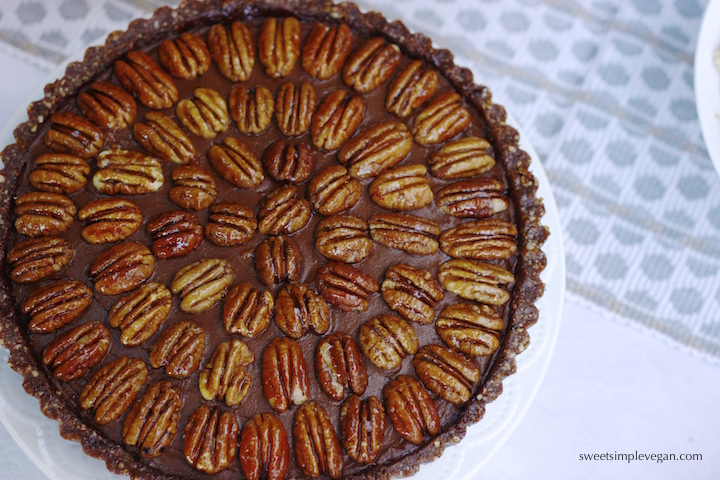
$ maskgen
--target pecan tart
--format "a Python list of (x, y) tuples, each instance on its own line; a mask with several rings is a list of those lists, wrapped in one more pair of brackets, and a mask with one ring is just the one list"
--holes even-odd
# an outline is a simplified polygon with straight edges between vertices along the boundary
[(528, 346), (527, 327), (537, 321), (536, 299), (542, 294), (543, 245), (548, 233), (539, 223), (543, 208), (516, 131), (505, 124), (505, 109), (493, 103), (487, 88), (473, 84), (470, 71), (454, 66), (450, 52), (433, 49), (430, 40), (374, 13), (362, 14), (355, 5), (316, 0), (286, 1), (184, 1), (178, 9), (160, 8), (151, 19), (134, 21), (126, 32), (112, 33), (103, 47), (89, 48), (82, 62), (70, 64), (63, 79), (47, 86), (45, 99), (29, 106), (29, 120), (15, 129), (16, 143), (3, 150), (0, 238), (5, 256), (0, 303), (2, 341), (29, 394), (38, 397), (45, 415), (58, 419), (62, 436), (82, 442), (86, 453), (104, 459), (111, 471), (146, 479), (373, 478), (406, 475), (462, 439), (467, 426), (482, 419), (485, 404), (500, 395), (503, 378), (515, 371), (514, 357)]

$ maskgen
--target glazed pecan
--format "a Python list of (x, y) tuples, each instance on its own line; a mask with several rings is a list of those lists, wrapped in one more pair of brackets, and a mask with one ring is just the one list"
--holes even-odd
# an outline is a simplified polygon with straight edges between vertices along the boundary
[(239, 139), (231, 136), (230, 136), (224, 139), (222, 144), (218, 145), (213, 145), (208, 152), (208, 157), (212, 165), (221, 175), (225, 179), (231, 183), (241, 188), (253, 188), (258, 186), (264, 179), (264, 175), (262, 165), (249, 148)]
[(90, 305), (93, 299), (93, 293), (85, 284), (77, 280), (62, 280), (35, 290), (28, 295), (21, 305), (22, 314), (29, 315), (28, 329), (35, 333), (49, 333), (71, 323), (81, 315)]
[(72, 246), (62, 238), (52, 237), (46, 237), (26, 240), (18, 243), (11, 247), (7, 254), (6, 263), (10, 268), (10, 279), (17, 283), (32, 283), (52, 275), (60, 271), (68, 265), (73, 256)]
[(323, 475), (327, 475), (334, 479), (339, 478), (342, 473), (343, 459), (341, 446), (334, 428), (325, 409), (311, 400), (296, 411), (293, 429), (293, 443), (297, 465), (304, 474), (310, 477), (319, 477)]
[(155, 368), (165, 367), (166, 374), (173, 378), (186, 378), (198, 369), (204, 352), (206, 335), (204, 330), (194, 322), (184, 321), (175, 324), (164, 330), (157, 338), (150, 350), (149, 359), (151, 365)]
[(317, 286), (321, 294), (329, 303), (343, 311), (364, 311), (368, 309), (368, 297), (379, 290), (379, 286), (376, 280), (352, 266), (337, 262), (332, 262), (325, 265), (318, 270), (316, 277)]
[(440, 282), (446, 290), (468, 300), (473, 300), (491, 305), (503, 305), (510, 299), (510, 293), (499, 285), (504, 284), (509, 284), (515, 281), (513, 274), (501, 267), (478, 261), (463, 259), (453, 259), (442, 264), (439, 269), (438, 278)]
[(177, 78), (185, 80), (193, 79), (203, 75), (209, 69), (211, 62), (211, 57), (207, 46), (201, 38), (189, 32), (184, 32), (177, 39), (163, 41), (158, 48), (158, 57), (163, 67), (172, 75)]
[(203, 398), (207, 400), (224, 400), (227, 405), (231, 407), (239, 405), (248, 393), (251, 383), (251, 378), (246, 369), (255, 359), (254, 355), (247, 345), (239, 340), (235, 339), (218, 344), (212, 356), (199, 376), (199, 389)]
[(377, 397), (371, 396), (363, 400), (357, 395), (353, 394), (341, 405), (340, 414), (340, 428), (342, 445), (350, 457), (355, 461), (361, 464), (368, 464), (375, 461), (380, 452), (385, 434), (385, 411), (381, 402)]
[(229, 126), (230, 120), (226, 102), (220, 94), (214, 90), (209, 88), (196, 88), (193, 93), (195, 97), (195, 100), (184, 99), (179, 102), (176, 111), (176, 115), (179, 119), (181, 123), (197, 136), (207, 139), (215, 138), (218, 134), (227, 130)]
[(64, 232), (71, 225), (76, 214), (76, 208), (72, 200), (61, 194), (46, 192), (29, 192), (19, 196), (15, 200), (15, 213), (17, 217), (14, 224), (18, 232), (22, 235), (30, 237), (40, 237), (55, 236)]
[(346, 84), (362, 94), (373, 90), (390, 78), (400, 62), (401, 54), (399, 47), (394, 44), (388, 44), (382, 37), (375, 37), (368, 40), (354, 51), (347, 60), (343, 69), (343, 79)]
[(250, 282), (243, 282), (234, 286), (228, 291), (223, 310), (223, 322), (227, 331), (231, 333), (237, 333), (245, 337), (252, 338), (263, 332), (269, 325), (275, 304), (273, 296), (269, 290), (263, 291), (254, 288)]
[(86, 184), (86, 177), (90, 172), (90, 168), (86, 161), (80, 157), (71, 154), (49, 153), (38, 156), (35, 160), (36, 168), (29, 176), (29, 181), (35, 190), (69, 195), (78, 191)]
[(389, 307), (408, 320), (424, 324), (432, 323), (435, 317), (435, 305), (444, 299), (444, 292), (441, 285), (428, 271), (405, 264), (395, 264), (389, 268), (381, 285), (381, 289), (383, 297)]
[(235, 246), (243, 244), (250, 240), (257, 228), (257, 220), (254, 212), (247, 208), (239, 204), (233, 203), (212, 204), (209, 209), (210, 216), (207, 224), (204, 229), (206, 237), (214, 244), (220, 246)]
[(101, 81), (91, 84), (89, 88), (78, 95), (77, 100), (78, 106), (83, 115), (96, 125), (106, 130), (118, 130), (123, 129), (131, 125), (135, 119), (137, 112), (137, 106), (133, 97), (120, 87), (109, 82)]
[(463, 105), (460, 95), (454, 92), (447, 92), (437, 96), (418, 114), (414, 121), (412, 132), (417, 143), (421, 145), (432, 145), (441, 143), (461, 133), (470, 123), (470, 115), (468, 111)]
[(479, 381), (481, 372), (476, 363), (472, 361), (462, 354), (440, 345), (434, 344), (422, 346), (412, 361), (417, 375), (427, 389), (449, 402), (456, 404), (463, 404), (471, 398), (473, 385)]
[(492, 169), (495, 164), (493, 149), (487, 140), (477, 137), (467, 137), (449, 142), (439, 149), (433, 152), (428, 159), (431, 173), (438, 178), (449, 180), (475, 177)]
[(278, 92), (275, 107), (275, 113), (278, 126), (281, 133), (287, 137), (298, 136), (302, 135), (307, 131), (310, 126), (313, 115), (317, 107), (317, 97), (315, 89), (310, 83), (303, 82), (298, 89), (293, 83), (290, 82), (283, 85)]
[(152, 458), (159, 456), (172, 441), (177, 431), (180, 411), (183, 403), (179, 390), (173, 386), (170, 381), (164, 380), (151, 385), (142, 397), (133, 405), (123, 423), (122, 435), (124, 443), (134, 446), (139, 446), (141, 457)]
[(509, 199), (504, 195), (502, 183), (497, 180), (489, 178), (480, 178), (460, 181), (446, 186), (437, 191), (436, 202), (439, 208), (448, 215), (465, 218), (470, 217), (485, 218), (506, 210), (509, 206)]
[(172, 258), (187, 255), (201, 244), (203, 236), (203, 228), (193, 214), (183, 210), (165, 211), (146, 225), (146, 232), (154, 238), (151, 248), (154, 256), (159, 259)]
[(297, 187), (290, 185), (285, 185), (271, 192), (265, 199), (261, 206), (258, 216), (259, 220), (258, 231), (262, 234), (272, 235), (291, 234), (305, 227), (310, 219), (311, 211), (310, 203), (304, 199), (297, 199)]
[(360, 183), (348, 175), (346, 168), (340, 165), (332, 165), (316, 173), (308, 185), (307, 194), (316, 211), (324, 215), (334, 215), (348, 209), (353, 207), (360, 199), (362, 195), (362, 187)]
[(94, 244), (110, 243), (126, 239), (139, 229), (143, 220), (141, 211), (132, 201), (122, 198), (102, 198), (91, 202), (84, 206), (78, 213), (78, 219), (84, 221), (86, 225), (81, 232), (82, 237), (89, 243)]
[(285, 236), (281, 235), (276, 237), (270, 237), (263, 241), (257, 248), (255, 254), (255, 264), (258, 275), (263, 283), (270, 285), (287, 281), (291, 283), (295, 283), (299, 281), (303, 263), (299, 247), (294, 240)]
[(328, 95), (313, 115), (310, 130), (313, 143), (317, 148), (329, 151), (338, 149), (347, 140), (352, 137), (363, 119), (365, 108), (364, 102), (360, 96), (348, 97), (346, 90), (336, 90)]
[(287, 473), (290, 460), (289, 444), (286, 431), (282, 423), (271, 413), (257, 413), (245, 423), (240, 435), (238, 456), (242, 470), (247, 480), (283, 480)]
[(424, 68), (422, 60), (414, 60), (399, 74), (395, 78), (388, 88), (385, 105), (387, 110), (391, 113), (401, 118), (405, 118), (409, 116), (413, 110), (419, 107), (433, 95), (438, 83), (438, 76), (436, 72), (430, 68)]
[(323, 338), (318, 345), (316, 355), (316, 369), (320, 385), (325, 393), (333, 399), (338, 401), (344, 399), (346, 389), (360, 396), (364, 393), (368, 384), (368, 377), (363, 357), (358, 346), (353, 338), (346, 334), (334, 333)]
[(171, 290), (174, 294), (178, 294), (182, 300), (179, 308), (185, 313), (200, 313), (210, 308), (222, 299), (233, 280), (234, 273), (228, 261), (223, 259), (210, 258), (185, 266), (175, 274), (171, 283)]
[(102, 253), (90, 264), (89, 271), (94, 280), (94, 287), (96, 291), (106, 295), (114, 295), (126, 292), (134, 289), (146, 281), (154, 271), (155, 261), (149, 249), (138, 242), (124, 242), (114, 246)]
[(263, 162), (270, 176), (279, 182), (287, 182), (293, 184), (300, 184), (309, 179), (314, 169), (314, 156), (309, 145), (302, 141), (296, 142), (290, 142), (282, 139), (275, 142), (269, 147), (266, 150), (263, 157)]
[(429, 181), (426, 177), (427, 167), (421, 164), (412, 164), (394, 168), (383, 172), (372, 182), (369, 188), (369, 192), (375, 203), (384, 208), (403, 211), (421, 208), (433, 201), (433, 193), (429, 185)]
[(413, 444), (418, 445), (422, 443), (425, 433), (434, 436), (440, 433), (441, 424), (437, 409), (430, 395), (417, 379), (401, 374), (384, 387), (384, 396), (387, 414), (391, 421), (396, 432), (407, 441)]
[(172, 304), (172, 297), (170, 292), (164, 285), (153, 282), (142, 286), (117, 301), (108, 312), (108, 322), (111, 327), (121, 329), (121, 342), (127, 346), (137, 346), (149, 339), (155, 334), (169, 315)]
[(336, 215), (324, 219), (317, 225), (315, 233), (315, 245), (319, 252), (326, 258), (347, 263), (356, 263), (362, 261), (370, 255), (373, 249), (373, 244), (368, 234), (368, 223), (361, 218), (349, 215)]
[(164, 177), (160, 162), (154, 158), (135, 151), (119, 150), (106, 150), (101, 152), (96, 163), (99, 169), (93, 176), (93, 184), (99, 193), (110, 195), (134, 195), (151, 193), (160, 189), (164, 183)]
[(278, 292), (275, 307), (275, 323), (288, 337), (298, 339), (308, 330), (312, 330), (316, 333), (321, 335), (326, 333), (330, 327), (330, 313), (328, 304), (308, 285), (303, 283), (295, 285), (287, 285)]
[(79, 405), (82, 410), (93, 410), (96, 424), (105, 425), (119, 418), (129, 409), (147, 380), (148, 376), (148, 370), (145, 362), (139, 359), (122, 356), (98, 369), (86, 384), (79, 396)]
[(146, 150), (164, 161), (186, 165), (195, 157), (196, 152), (193, 143), (185, 132), (179, 127), (175, 121), (161, 113), (150, 111), (145, 114), (145, 123), (136, 123), (133, 128), (135, 140)]
[(500, 345), (500, 337), (504, 328), (504, 322), (492, 308), (486, 305), (479, 305), (468, 303), (461, 303), (446, 307), (439, 315), (436, 324), (436, 331), (440, 337), (447, 345), (471, 356), (487, 356), (495, 352)]
[(178, 100), (179, 94), (177, 87), (173, 79), (148, 55), (140, 51), (131, 51), (127, 55), (125, 60), (118, 60), (115, 64), (115, 73), (122, 86), (136, 97), (141, 104), (153, 109), (161, 109), (170, 108)]
[(97, 155), (104, 143), (103, 133), (100, 127), (97, 126), (82, 116), (69, 112), (60, 112), (54, 114), (50, 117), (51, 127), (46, 134), (44, 141), (45, 145), (54, 152), (72, 154), (87, 159)]
[(230, 27), (217, 24), (210, 28), (207, 37), (207, 43), (213, 59), (216, 63), (221, 74), (232, 82), (243, 82), (249, 78), (255, 62), (253, 41), (249, 29), (239, 21), (234, 21)]
[(498, 219), (486, 219), (463, 223), (445, 231), (440, 236), (440, 246), (442, 251), (453, 258), (466, 258), (478, 260), (487, 260), (506, 259), (518, 250), (515, 239), (518, 232), (514, 225), (506, 221)]
[(428, 255), (437, 251), (439, 245), (437, 239), (441, 228), (433, 221), (403, 213), (390, 213), (388, 214), (376, 214), (368, 221), (370, 233), (373, 240), (386, 246), (405, 251), (412, 254)]
[(264, 85), (258, 85), (255, 90), (248, 90), (244, 84), (239, 84), (231, 90), (229, 99), (230, 115), (235, 122), (239, 131), (248, 135), (257, 135), (263, 132), (269, 125), (272, 119), (275, 106), (272, 94)]
[(300, 405), (308, 400), (309, 388), (308, 370), (298, 343), (290, 338), (276, 336), (266, 348), (263, 354), (262, 363), (263, 392), (271, 407), (280, 413), (288, 410), (291, 404)]
[(294, 67), (299, 55), (301, 30), (299, 21), (293, 17), (268, 18), (262, 26), (258, 38), (258, 59), (265, 68), (266, 74), (272, 78), (279, 78), (286, 77)]
[(174, 182), (174, 186), (169, 192), (169, 197), (172, 202), (184, 209), (201, 210), (205, 209), (213, 203), (217, 195), (217, 189), (215, 181), (207, 170), (200, 167), (189, 165), (185, 165), (177, 168), (173, 171), (171, 177)]
[(376, 367), (387, 370), (398, 368), (401, 364), (402, 359), (417, 352), (419, 345), (419, 340), (412, 326), (400, 317), (384, 314), (372, 318), (360, 326), (358, 338), (360, 346), (364, 354)]
[(228, 468), (235, 458), (238, 436), (240, 429), (235, 415), (230, 411), (221, 412), (220, 407), (214, 406), (202, 405), (190, 415), (184, 428), (183, 453), (187, 462), (198, 470), (212, 475)]
[(100, 322), (89, 322), (76, 327), (55, 338), (44, 349), (42, 358), (43, 364), (49, 367), (52, 371), (54, 376), (60, 380), (70, 382), (83, 376), (92, 368), (100, 363), (108, 351), (110, 344), (110, 330)]
[(412, 137), (403, 123), (389, 121), (380, 123), (363, 131), (343, 145), (338, 154), (338, 160), (342, 163), (348, 165), (350, 175), (359, 180), (376, 176), (381, 172), (398, 164), (407, 156), (412, 147)]
[(321, 23), (316, 23), (312, 28), (306, 39), (302, 52), (302, 66), (308, 74), (320, 80), (326, 80), (339, 73), (352, 49), (354, 39), (351, 29), (345, 24), (341, 24), (337, 27), (330, 27)]

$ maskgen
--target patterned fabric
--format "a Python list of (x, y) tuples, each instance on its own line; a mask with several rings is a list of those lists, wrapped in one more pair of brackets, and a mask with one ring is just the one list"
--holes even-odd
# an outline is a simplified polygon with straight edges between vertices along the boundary
[[(711, 356), (720, 356), (720, 181), (706, 153), (695, 110), (693, 87), (693, 54), (706, 1), (696, 0), (362, 0), (357, 2), (363, 9), (378, 9), (390, 18), (399, 18), (414, 30), (425, 32), (438, 44), (455, 52), (458, 63), (472, 68), (478, 82), (490, 86), (498, 100), (518, 118), (548, 173), (560, 209), (567, 259), (569, 298), (586, 302), (621, 318), (630, 319)], [(0, 48), (12, 49), (29, 61), (49, 69), (66, 57), (115, 29), (125, 28), (131, 17), (146, 16), (162, 2), (150, 0), (4, 0), (0, 6)]]

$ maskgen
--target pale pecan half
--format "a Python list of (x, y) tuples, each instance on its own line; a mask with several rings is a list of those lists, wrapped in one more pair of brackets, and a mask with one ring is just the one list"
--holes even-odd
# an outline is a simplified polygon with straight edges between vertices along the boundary
[(426, 255), (434, 253), (439, 247), (437, 237), (440, 233), (440, 227), (433, 221), (408, 214), (400, 213), (391, 213), (387, 214), (377, 214), (370, 218), (368, 222), (371, 237), (374, 241), (389, 247), (405, 251), (412, 254)]
[(359, 180), (376, 176), (381, 172), (398, 164), (407, 156), (412, 147), (412, 136), (405, 125), (398, 122), (389, 121), (377, 124), (363, 131), (343, 145), (338, 154), (338, 160), (342, 163), (348, 165), (350, 175)]
[(314, 168), (314, 156), (310, 146), (306, 143), (301, 141), (297, 142), (290, 142), (282, 139), (275, 142), (267, 148), (263, 156), (263, 162), (268, 172), (272, 178), (279, 182), (287, 182), (293, 184), (300, 184), (309, 179), (313, 172)]
[(299, 21), (293, 17), (269, 18), (263, 23), (258, 36), (258, 59), (265, 68), (266, 75), (273, 78), (286, 77), (293, 68), (299, 56), (301, 29)]
[(184, 428), (183, 453), (187, 462), (196, 469), (210, 474), (214, 474), (227, 469), (235, 458), (238, 436), (240, 429), (234, 413), (230, 411), (223, 411), (217, 406), (202, 405), (190, 415)]
[(167, 328), (159, 335), (150, 350), (149, 359), (151, 365), (155, 368), (165, 367), (166, 374), (173, 378), (186, 378), (199, 368), (205, 347), (206, 332), (199, 326), (192, 321), (181, 321)]
[(94, 287), (96, 291), (106, 295), (115, 295), (132, 290), (144, 283), (154, 272), (155, 260), (148, 248), (137, 242), (124, 242), (114, 246), (102, 253), (90, 264), (89, 271), (94, 280)]
[(395, 78), (388, 88), (385, 105), (387, 110), (391, 113), (401, 118), (405, 118), (409, 116), (413, 110), (419, 107), (434, 95), (438, 82), (438, 75), (433, 69), (424, 67), (422, 60), (414, 60), (399, 74)]
[(398, 167), (385, 171), (378, 175), (369, 188), (369, 192), (375, 203), (384, 208), (403, 211), (417, 209), (427, 205), (433, 201), (433, 193), (430, 187), (428, 178), (426, 177), (427, 167), (421, 164), (412, 164)]
[(77, 280), (62, 280), (35, 290), (28, 295), (21, 305), (22, 314), (29, 315), (28, 329), (35, 333), (49, 333), (71, 323), (81, 315), (90, 305), (93, 299), (93, 294), (89, 287)]
[(210, 308), (222, 299), (233, 280), (234, 273), (228, 261), (223, 259), (210, 258), (185, 266), (176, 273), (171, 283), (171, 290), (174, 294), (178, 294), (182, 300), (179, 308), (185, 313), (200, 313)]
[(142, 286), (117, 301), (108, 312), (108, 322), (111, 327), (121, 329), (120, 341), (127, 346), (137, 346), (149, 339), (155, 334), (169, 315), (172, 304), (172, 297), (170, 292), (164, 285), (153, 282)]
[(362, 187), (360, 183), (349, 175), (346, 168), (340, 165), (331, 165), (316, 173), (309, 183), (307, 189), (307, 194), (316, 211), (324, 215), (334, 215), (348, 209), (353, 207), (360, 199), (362, 195)]
[(305, 199), (297, 199), (297, 187), (290, 185), (285, 185), (275, 190), (268, 195), (262, 203), (258, 216), (259, 220), (258, 231), (263, 234), (272, 235), (291, 234), (305, 227), (310, 219), (311, 213), (311, 207), (309, 202)]
[(176, 115), (179, 119), (181, 123), (197, 136), (207, 139), (212, 139), (229, 128), (230, 119), (226, 103), (222, 96), (215, 90), (208, 88), (196, 88), (193, 93), (196, 98), (194, 100), (184, 99), (179, 102), (176, 111)]
[(441, 285), (428, 271), (405, 264), (395, 264), (389, 268), (381, 285), (382, 295), (388, 306), (406, 319), (423, 324), (431, 324), (435, 317), (435, 305), (444, 299), (444, 292)]
[(65, 232), (72, 223), (77, 211), (73, 201), (61, 194), (48, 192), (29, 192), (15, 198), (15, 212), (17, 216), (14, 225), (20, 235), (31, 237), (40, 237), (55, 236)]
[(343, 311), (366, 311), (368, 307), (368, 297), (379, 290), (379, 285), (375, 279), (352, 266), (337, 262), (331, 262), (317, 270), (316, 279), (317, 286), (321, 294), (329, 303)]
[(67, 266), (73, 257), (73, 248), (68, 242), (61, 238), (53, 237), (46, 237), (26, 240), (18, 243), (11, 247), (7, 254), (6, 263), (10, 268), (10, 279), (17, 283), (32, 283), (57, 273)]
[(327, 304), (309, 285), (303, 283), (295, 285), (287, 285), (278, 292), (275, 307), (275, 323), (286, 335), (292, 338), (299, 339), (307, 330), (311, 330), (320, 335), (324, 334), (330, 329), (330, 310)]
[(139, 229), (143, 220), (141, 211), (132, 201), (122, 198), (102, 198), (89, 203), (79, 210), (78, 219), (87, 223), (81, 232), (82, 237), (89, 243), (94, 244), (110, 243), (126, 239)]
[(248, 393), (251, 383), (251, 378), (246, 369), (255, 359), (254, 355), (247, 345), (239, 340), (235, 339), (218, 344), (212, 356), (199, 375), (199, 389), (203, 398), (207, 400), (219, 400), (223, 399), (226, 404), (231, 407), (239, 405)]
[(359, 395), (364, 393), (368, 384), (368, 377), (363, 357), (357, 344), (348, 334), (334, 333), (323, 338), (318, 344), (316, 354), (316, 369), (320, 385), (327, 395), (338, 401), (343, 399), (347, 390)]
[(489, 260), (506, 259), (516, 252), (517, 246), (515, 239), (518, 232), (514, 225), (506, 221), (498, 219), (486, 219), (463, 223), (445, 231), (440, 236), (440, 245), (443, 252), (454, 258), (466, 258), (478, 260)]
[(77, 99), (78, 107), (85, 117), (98, 126), (106, 130), (118, 130), (123, 129), (131, 125), (135, 119), (137, 112), (137, 105), (132, 96), (119, 86), (105, 81), (92, 83), (89, 88), (78, 95)]
[(229, 101), (230, 115), (235, 122), (239, 131), (247, 135), (257, 135), (263, 132), (270, 124), (274, 111), (275, 105), (273, 96), (269, 89), (262, 85), (258, 85), (255, 90), (248, 90), (244, 84), (240, 84), (233, 88), (230, 94)]
[(186, 133), (179, 127), (175, 121), (159, 112), (150, 111), (145, 114), (145, 123), (136, 123), (133, 128), (135, 140), (146, 150), (164, 161), (187, 165), (195, 156), (196, 152), (193, 143)]
[(139, 447), (141, 456), (147, 458), (153, 458), (159, 456), (172, 441), (177, 431), (180, 411), (183, 403), (179, 390), (173, 386), (170, 381), (164, 380), (151, 385), (142, 397), (133, 405), (123, 423), (122, 434), (123, 440), (126, 444)]
[(354, 51), (347, 60), (343, 69), (343, 79), (345, 84), (362, 93), (370, 92), (389, 79), (392, 75), (400, 62), (401, 54), (399, 47), (394, 44), (388, 44), (382, 37), (375, 37), (368, 40)]
[(384, 387), (384, 396), (387, 414), (396, 432), (407, 441), (415, 445), (420, 445), (425, 435), (435, 436), (440, 433), (441, 426), (440, 419), (435, 403), (427, 391), (417, 379), (401, 374)]
[(473, 385), (479, 381), (481, 372), (476, 363), (469, 359), (464, 355), (441, 345), (434, 344), (422, 346), (412, 361), (416, 373), (427, 389), (447, 401), (458, 405), (467, 402), (471, 397)]
[(373, 248), (373, 243), (368, 234), (368, 223), (361, 218), (349, 215), (336, 215), (324, 219), (318, 223), (315, 232), (315, 245), (318, 251), (326, 258), (347, 263), (358, 263), (371, 255)]
[(197, 166), (191, 165), (185, 165), (177, 168), (172, 172), (171, 177), (174, 182), (174, 186), (169, 192), (169, 197), (172, 202), (184, 209), (201, 210), (205, 209), (213, 203), (217, 195), (217, 189), (215, 181), (207, 170)]
[(293, 83), (290, 82), (283, 85), (278, 92), (275, 105), (275, 113), (278, 127), (281, 133), (287, 137), (298, 136), (302, 135), (307, 131), (310, 126), (313, 115), (317, 107), (317, 96), (314, 88), (309, 82), (303, 82), (298, 89)]
[(463, 106), (461, 96), (454, 92), (447, 92), (437, 96), (416, 116), (412, 130), (416, 142), (421, 145), (431, 145), (438, 144), (455, 136), (463, 131), (470, 124), (470, 115), (467, 109)]
[(382, 446), (385, 434), (385, 411), (381, 402), (376, 396), (370, 396), (362, 401), (358, 395), (353, 394), (341, 405), (340, 414), (340, 428), (342, 445), (350, 457), (355, 461), (361, 464), (369, 464), (376, 460)]
[(293, 429), (293, 443), (297, 465), (304, 474), (310, 477), (319, 477), (326, 474), (335, 480), (342, 474), (343, 458), (341, 446), (334, 428), (325, 409), (313, 401), (311, 401), (301, 406), (296, 412)]
[(239, 21), (234, 21), (230, 27), (226, 27), (220, 24), (213, 25), (208, 32), (207, 41), (210, 52), (221, 74), (232, 82), (244, 82), (250, 77), (255, 62), (253, 41), (249, 29)]
[(310, 130), (312, 141), (317, 148), (330, 151), (340, 148), (344, 142), (353, 136), (363, 119), (365, 108), (364, 100), (359, 96), (348, 97), (346, 90), (336, 90), (328, 95), (313, 115)]
[(234, 286), (228, 291), (223, 310), (223, 322), (226, 330), (230, 333), (237, 333), (248, 338), (252, 338), (263, 332), (268, 326), (273, 313), (275, 302), (272, 294), (269, 290), (261, 291), (253, 287), (250, 282), (243, 282)]
[(270, 285), (287, 281), (291, 283), (295, 283), (299, 281), (303, 263), (299, 247), (293, 239), (282, 235), (275, 237), (270, 237), (265, 240), (256, 248), (255, 257), (255, 264), (258, 275), (263, 283)]
[(459, 181), (446, 186), (437, 191), (436, 198), (436, 204), (445, 213), (452, 216), (466, 218), (470, 217), (485, 218), (506, 210), (509, 206), (509, 200), (504, 194), (503, 184), (496, 179), (486, 178)]
[(480, 175), (492, 169), (496, 163), (492, 147), (486, 139), (478, 137), (466, 137), (447, 143), (431, 154), (427, 160), (432, 174), (438, 178), (446, 180), (469, 178)]
[(360, 326), (358, 337), (360, 346), (364, 354), (376, 367), (387, 370), (398, 368), (405, 357), (416, 353), (419, 346), (419, 340), (412, 326), (400, 317), (384, 314), (372, 318)]
[(108, 351), (111, 342), (109, 329), (100, 322), (90, 322), (78, 326), (53, 339), (44, 349), (42, 358), (43, 364), (50, 368), (56, 378), (63, 381), (70, 382), (83, 376), (92, 368), (100, 363)]
[(119, 418), (129, 409), (147, 380), (148, 376), (148, 370), (145, 362), (139, 359), (122, 356), (98, 369), (85, 385), (79, 396), (79, 405), (82, 410), (93, 410), (95, 422), (100, 425), (105, 425)]
[(54, 152), (72, 154), (83, 158), (88, 159), (96, 155), (104, 145), (104, 139), (102, 129), (82, 116), (71, 112), (60, 112), (54, 114), (50, 117), (51, 127), (46, 134), (44, 140), (45, 145)]
[(510, 293), (499, 285), (513, 283), (515, 279), (512, 273), (501, 267), (478, 261), (463, 259), (452, 259), (440, 265), (438, 276), (440, 282), (446, 290), (468, 300), (472, 300), (491, 305), (503, 305), (510, 299)]
[(275, 337), (266, 348), (263, 354), (262, 363), (263, 392), (271, 407), (280, 413), (288, 410), (291, 404), (300, 405), (308, 400), (309, 390), (308, 370), (299, 345), (295, 340), (283, 337)]
[(436, 331), (440, 337), (447, 345), (471, 356), (485, 356), (490, 355), (496, 351), (500, 345), (500, 337), (504, 328), (504, 323), (500, 316), (490, 307), (486, 305), (479, 305), (468, 303), (461, 303), (446, 307), (439, 315), (436, 324)]
[(271, 413), (258, 413), (253, 416), (244, 425), (240, 435), (238, 456), (242, 470), (247, 480), (283, 480), (288, 472), (290, 458), (289, 445), (286, 431), (282, 423)]
[(164, 177), (160, 162), (154, 158), (135, 151), (119, 150), (106, 150), (101, 152), (96, 163), (99, 169), (93, 176), (93, 184), (99, 193), (110, 195), (135, 195), (151, 193), (160, 189), (164, 183)]
[(220, 246), (235, 246), (243, 244), (250, 240), (257, 228), (257, 219), (254, 212), (246, 207), (236, 203), (220, 203), (211, 205), (209, 209), (210, 216), (204, 230), (206, 237), (214, 244)]
[(208, 152), (208, 158), (213, 167), (218, 171), (225, 180), (241, 188), (253, 188), (258, 186), (264, 179), (264, 175), (261, 163), (247, 146), (239, 139), (235, 137), (229, 136), (224, 139), (222, 144), (218, 145), (213, 145)]
[(117, 61), (114, 68), (116, 76), (123, 87), (137, 98), (139, 102), (149, 108), (156, 109), (170, 108), (178, 100), (179, 94), (177, 87), (172, 77), (168, 74), (148, 55), (140, 51), (131, 51), (126, 55), (126, 59)]
[(336, 27), (331, 27), (321, 23), (316, 23), (309, 32), (302, 51), (302, 66), (308, 74), (320, 80), (326, 80), (339, 73), (352, 49), (354, 37), (350, 28), (344, 23)]
[(38, 156), (35, 160), (36, 168), (29, 176), (29, 180), (34, 189), (42, 191), (69, 195), (80, 190), (85, 184), (87, 180), (86, 177), (90, 172), (90, 168), (87, 162), (80, 157), (71, 154), (49, 153)]
[(146, 232), (154, 238), (151, 248), (154, 256), (159, 259), (172, 258), (187, 255), (201, 244), (203, 236), (203, 228), (193, 214), (183, 210), (165, 211), (146, 225)]
[(211, 62), (211, 57), (207, 46), (201, 38), (189, 32), (184, 32), (177, 38), (173, 40), (168, 39), (162, 42), (158, 48), (158, 57), (163, 67), (172, 75), (177, 78), (185, 80), (193, 79), (203, 75), (209, 69)]

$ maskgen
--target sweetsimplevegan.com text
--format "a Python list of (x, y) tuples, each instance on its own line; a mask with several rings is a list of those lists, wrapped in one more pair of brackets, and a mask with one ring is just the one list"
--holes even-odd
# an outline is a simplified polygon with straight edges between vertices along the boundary
[(640, 453), (636, 451), (633, 453), (620, 453), (616, 452), (612, 453), (579, 453), (579, 461), (625, 461), (629, 463), (633, 461), (654, 461), (657, 463), (662, 463), (668, 461), (702, 461), (702, 454), (693, 454), (687, 453), (683, 454), (665, 453)]

